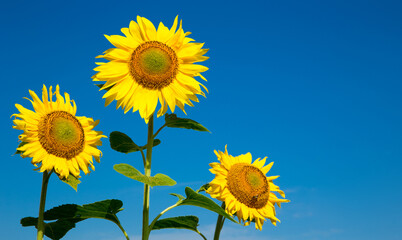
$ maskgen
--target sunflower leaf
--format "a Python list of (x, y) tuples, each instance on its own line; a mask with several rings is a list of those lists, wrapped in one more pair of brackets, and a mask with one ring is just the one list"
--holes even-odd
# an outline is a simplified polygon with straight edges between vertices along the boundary
[(175, 196), (178, 198), (180, 199), (178, 200), (184, 200), (185, 198), (185, 197), (179, 194), (174, 193), (170, 193), (170, 195)]
[(82, 183), (81, 182), (79, 179), (74, 176), (70, 174), (69, 175), (67, 178), (68, 179), (63, 179), (62, 181), (67, 184), (71, 186), (76, 192), (77, 190), (78, 184)]
[[(115, 131), (110, 134), (110, 142), (111, 148), (119, 152), (126, 153), (136, 152), (142, 150), (146, 149), (147, 146), (139, 146), (136, 144), (134, 142), (129, 136), (121, 132)], [(153, 143), (153, 147), (154, 147), (160, 144), (162, 142), (158, 139), (154, 139)]]
[(201, 235), (202, 235), (198, 230), (197, 228), (199, 220), (198, 217), (189, 215), (191, 216), (181, 216), (163, 219), (156, 221), (151, 230), (157, 230), (171, 228), (182, 229), (186, 229), (191, 230)]
[[(75, 204), (67, 204), (56, 207), (49, 210), (44, 213), (44, 220), (48, 222), (45, 223), (45, 235), (50, 238), (54, 240), (58, 240), (62, 238), (68, 231), (75, 227), (78, 222), (85, 220), (89, 218), (98, 218), (108, 220), (113, 222), (120, 226), (120, 223), (116, 215), (116, 214), (122, 210), (123, 203), (119, 200), (113, 199), (111, 200), (106, 200), (84, 205), (80, 206)], [(38, 218), (30, 217), (25, 218), (21, 219), (21, 225), (25, 227), (29, 226), (33, 226), (37, 227)]]
[(215, 203), (214, 201), (207, 197), (203, 195), (196, 192), (187, 186), (185, 189), (186, 199), (185, 199), (181, 202), (179, 206), (182, 205), (189, 205), (201, 207), (219, 214), (236, 223), (238, 223), (237, 221), (232, 218), (229, 214), (227, 214), (223, 208)]
[(143, 183), (146, 184), (150, 185), (151, 187), (158, 186), (172, 186), (176, 184), (176, 181), (175, 181), (168, 176), (163, 174), (158, 173), (154, 176), (147, 176), (143, 175), (140, 171), (136, 169), (132, 166), (131, 165), (122, 163), (123, 164), (117, 164), (113, 166), (114, 170), (123, 175), (130, 178)]
[[(76, 223), (85, 219), (73, 219), (75, 220), (70, 219), (66, 220), (65, 219), (61, 219), (54, 222), (46, 223), (45, 226), (45, 230), (44, 234), (51, 239), (55, 240), (59, 240), (60, 239), (70, 230), (75, 227), (75, 223)], [(38, 222), (38, 218), (30, 217), (25, 218), (21, 219), (21, 225), (25, 227), (30, 226), (32, 226), (36, 227)]]
[(179, 118), (175, 115), (177, 114), (167, 114), (166, 112), (165, 117), (165, 123), (167, 127), (177, 128), (181, 128), (190, 129), (198, 131), (203, 131), (210, 132), (210, 131), (199, 123), (193, 120), (185, 118)]

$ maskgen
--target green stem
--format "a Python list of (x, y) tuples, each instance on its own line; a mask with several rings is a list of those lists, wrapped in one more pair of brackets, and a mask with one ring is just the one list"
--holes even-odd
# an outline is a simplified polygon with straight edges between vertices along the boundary
[[(222, 215), (219, 215), (217, 220), (214, 236), (214, 240), (218, 240), (219, 239), (221, 230), (222, 230), (225, 219)], [(223, 209), (225, 209), (225, 202), (223, 202), (221, 206), (222, 206)]]
[(200, 232), (197, 233), (205, 240), (207, 240), (207, 238)]
[(163, 128), (167, 126), (167, 123), (165, 123), (165, 124), (161, 126), (153, 136), (153, 138), (155, 138)]
[(141, 154), (142, 156), (143, 162), (144, 168), (146, 164), (146, 160), (143, 150), (140, 149)]
[[(142, 240), (148, 240), (149, 234), (149, 226), (148, 228), (149, 222), (149, 201), (150, 193), (149, 195), (150, 188), (148, 184), (144, 184), (144, 192), (143, 213), (143, 219), (142, 236)], [(152, 114), (149, 120), (148, 125), (148, 136), (147, 149), (146, 160), (144, 168), (145, 176), (149, 177), (151, 174), (151, 161), (152, 157), (153, 139), (153, 122), (154, 118), (153, 114)]]
[(43, 173), (43, 177), (41, 191), (40, 203), (39, 210), (39, 214), (37, 228), (37, 240), (43, 240), (44, 232), (45, 232), (44, 213), (46, 198), (48, 182), (52, 171), (48, 173), (49, 172), (45, 171)]
[(180, 201), (179, 201), (175, 204), (167, 208), (160, 213), (152, 222), (149, 227), (150, 232), (151, 231), (154, 225), (161, 216), (168, 211), (174, 208), (175, 207), (176, 207), (182, 203), (181, 199)]
[(126, 232), (122, 226), (121, 225), (119, 221), (117, 225), (118, 225), (118, 226), (121, 230), (125, 236), (127, 240), (130, 240)]

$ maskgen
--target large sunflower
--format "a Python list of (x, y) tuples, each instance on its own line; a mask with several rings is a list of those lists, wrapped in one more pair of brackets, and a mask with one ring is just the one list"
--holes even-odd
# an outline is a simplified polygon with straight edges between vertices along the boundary
[[(100, 161), (101, 151), (95, 147), (102, 144), (100, 139), (105, 136), (99, 131), (94, 131), (93, 128), (98, 124), (99, 120), (95, 121), (91, 118), (75, 116), (77, 108), (75, 102), (71, 100), (69, 94), (65, 93), (63, 98), (59, 92), (59, 87), (57, 84), (55, 93), (52, 93), (52, 87), (47, 90), (46, 86), (43, 86), (42, 93), (42, 102), (34, 91), (29, 91), (32, 98), (31, 102), (35, 111), (29, 110), (18, 104), (15, 105), (20, 113), (12, 115), (15, 116), (13, 128), (25, 131), (19, 137), (21, 144), (17, 149), (21, 154), (22, 157), (32, 157), (32, 164), (36, 165), (41, 164), (38, 168), (41, 172), (54, 170), (58, 175), (60, 179), (65, 179), (71, 174), (78, 178), (81, 169), (85, 174), (89, 173), (88, 166), (94, 169), (92, 156), (99, 162)], [(52, 95), (56, 95), (56, 100), (52, 101)]]
[(132, 109), (134, 113), (137, 109), (141, 116), (147, 122), (155, 110), (159, 100), (161, 106), (157, 114), (158, 117), (164, 115), (169, 107), (173, 113), (176, 105), (184, 111), (185, 104), (193, 106), (192, 101), (198, 102), (197, 94), (205, 96), (200, 86), (207, 90), (203, 85), (193, 78), (198, 76), (206, 80), (200, 73), (209, 69), (205, 66), (194, 64), (209, 59), (204, 55), (209, 49), (202, 49), (204, 43), (193, 43), (193, 39), (187, 37), (191, 32), (183, 32), (181, 20), (177, 30), (178, 16), (174, 21), (173, 26), (169, 29), (161, 22), (157, 29), (149, 20), (143, 17), (137, 16), (137, 22), (131, 21), (129, 27), (120, 29), (125, 36), (115, 35), (104, 35), (116, 48), (109, 49), (96, 58), (104, 58), (110, 61), (106, 63), (97, 63), (99, 66), (94, 69), (97, 73), (92, 77), (94, 81), (106, 81), (102, 88), (108, 90), (102, 98), (106, 98), (105, 106), (109, 105), (113, 100), (117, 100), (117, 108), (122, 107), (125, 113)]
[(272, 181), (280, 176), (265, 177), (267, 173), (273, 165), (273, 162), (264, 167), (266, 159), (256, 159), (252, 164), (252, 157), (250, 153), (234, 157), (228, 154), (226, 148), (224, 153), (220, 151), (214, 151), (221, 163), (210, 163), (211, 168), (210, 171), (215, 175), (215, 179), (210, 183), (210, 187), (207, 191), (211, 196), (225, 203), (225, 210), (232, 215), (236, 214), (240, 221), (243, 221), (245, 225), (249, 225), (251, 221), (255, 221), (255, 227), (261, 230), (266, 217), (275, 225), (277, 221), (274, 204), (276, 203), (280, 208), (281, 202), (290, 202), (286, 199), (278, 199), (274, 192), (278, 192), (282, 197), (286, 196)]

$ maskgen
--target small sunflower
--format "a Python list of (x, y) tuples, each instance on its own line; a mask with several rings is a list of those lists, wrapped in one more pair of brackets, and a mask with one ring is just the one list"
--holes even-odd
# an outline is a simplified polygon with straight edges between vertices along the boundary
[[(17, 149), (21, 154), (22, 157), (32, 157), (32, 164), (36, 165), (41, 164), (38, 168), (41, 172), (54, 170), (58, 175), (60, 179), (65, 179), (71, 174), (79, 178), (80, 168), (85, 174), (89, 173), (88, 166), (94, 169), (92, 156), (98, 162), (100, 161), (101, 151), (96, 148), (102, 144), (100, 138), (106, 137), (99, 131), (92, 130), (99, 122), (99, 120), (95, 121), (91, 118), (75, 116), (77, 107), (74, 100), (70, 100), (69, 94), (65, 93), (63, 98), (59, 92), (59, 87), (57, 84), (55, 93), (52, 93), (52, 86), (47, 90), (46, 86), (43, 86), (42, 93), (42, 102), (34, 91), (29, 91), (32, 98), (31, 102), (35, 111), (29, 110), (18, 104), (15, 105), (20, 113), (11, 115), (15, 116), (13, 128), (25, 131), (19, 137), (21, 144)], [(56, 97), (55, 101), (51, 100), (54, 94)]]
[(228, 154), (226, 147), (225, 152), (215, 151), (220, 163), (211, 163), (211, 171), (215, 176), (214, 180), (210, 183), (210, 187), (207, 191), (212, 197), (224, 202), (226, 211), (231, 215), (236, 214), (240, 222), (243, 221), (245, 225), (249, 225), (251, 221), (255, 222), (256, 229), (262, 230), (262, 225), (267, 217), (275, 226), (277, 221), (275, 210), (275, 203), (280, 207), (281, 202), (290, 202), (286, 199), (278, 199), (274, 192), (278, 192), (282, 197), (286, 196), (272, 181), (280, 176), (265, 177), (267, 173), (273, 165), (273, 161), (265, 167), (266, 156), (264, 159), (256, 159), (252, 164), (252, 157), (250, 153), (234, 157)]
[(96, 63), (100, 65), (94, 69), (97, 73), (92, 77), (94, 81), (106, 81), (101, 89), (108, 90), (102, 98), (106, 98), (105, 106), (109, 105), (114, 100), (118, 101), (116, 108), (122, 107), (125, 113), (132, 109), (134, 113), (137, 109), (146, 122), (154, 112), (159, 101), (161, 106), (157, 114), (158, 117), (164, 115), (169, 107), (173, 113), (176, 105), (184, 111), (185, 104), (193, 106), (192, 101), (198, 102), (197, 94), (205, 96), (201, 86), (207, 91), (206, 87), (193, 78), (197, 76), (207, 80), (200, 74), (209, 68), (193, 63), (205, 61), (209, 57), (203, 56), (209, 49), (202, 49), (204, 43), (194, 43), (193, 39), (186, 37), (192, 33), (183, 31), (181, 21), (177, 30), (178, 16), (174, 21), (173, 26), (169, 29), (161, 22), (157, 29), (149, 20), (143, 17), (137, 16), (137, 22), (131, 21), (129, 27), (120, 29), (125, 36), (117, 35), (105, 36), (116, 48), (107, 49), (104, 54), (96, 57), (110, 60), (106, 63)]

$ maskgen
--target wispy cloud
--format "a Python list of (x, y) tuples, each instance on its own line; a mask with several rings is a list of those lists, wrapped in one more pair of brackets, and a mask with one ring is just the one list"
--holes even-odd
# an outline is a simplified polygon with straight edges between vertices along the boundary
[(315, 238), (319, 239), (323, 238), (327, 238), (331, 236), (339, 234), (343, 232), (343, 230), (334, 228), (329, 228), (331, 229), (315, 230), (311, 230), (302, 234), (302, 236), (311, 238)]

